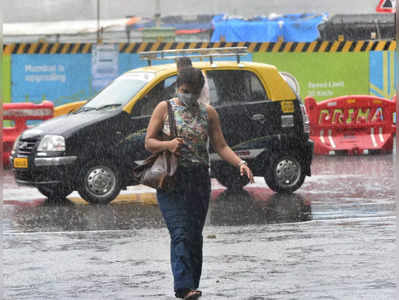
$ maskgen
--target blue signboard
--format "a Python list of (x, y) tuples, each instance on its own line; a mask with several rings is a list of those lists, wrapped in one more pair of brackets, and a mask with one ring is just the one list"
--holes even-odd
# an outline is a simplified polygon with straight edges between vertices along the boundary
[(396, 66), (397, 62), (396, 58), (395, 51), (374, 51), (369, 54), (370, 63), (369, 74), (369, 86), (370, 94), (389, 99), (393, 97), (396, 91), (395, 86), (396, 79), (398, 74), (397, 73)]
[(141, 59), (138, 54), (119, 53), (119, 70), (120, 74), (122, 74), (130, 70), (141, 67), (147, 66), (147, 62)]
[[(114, 58), (111, 64), (100, 62), (93, 72), (93, 59), (91, 54), (26, 54), (12, 55), (11, 64), (11, 75), (12, 85), (11, 89), (12, 97), (12, 102), (26, 102), (41, 103), (44, 99), (52, 101), (55, 107), (67, 103), (88, 99), (92, 97), (102, 88), (115, 77), (127, 71), (140, 67), (147, 66), (147, 61), (141, 59), (138, 54), (132, 54), (120, 53), (116, 59)], [(112, 72), (105, 72), (113, 76), (103, 76), (103, 69), (98, 67), (108, 67), (113, 66)], [(175, 63), (173, 59), (164, 61), (153, 61), (153, 65), (169, 63)], [(252, 61), (252, 54), (241, 57), (241, 61)], [(215, 58), (215, 61), (222, 60), (236, 60), (236, 57), (225, 57), (221, 58)], [(93, 78), (94, 73), (97, 77)]]
[(30, 102), (39, 103), (44, 99), (52, 101), (55, 106), (75, 101), (86, 99), (94, 94), (91, 88), (91, 75), (90, 71), (91, 63), (91, 54), (48, 54), (38, 55), (22, 54), (12, 56), (12, 70), (11, 74), (12, 82), (12, 102)]
[(94, 44), (92, 47), (91, 64), (92, 82), (92, 86), (94, 90), (99, 91), (105, 87), (111, 82), (119, 75), (118, 72), (119, 67), (118, 63), (119, 53), (118, 44)]

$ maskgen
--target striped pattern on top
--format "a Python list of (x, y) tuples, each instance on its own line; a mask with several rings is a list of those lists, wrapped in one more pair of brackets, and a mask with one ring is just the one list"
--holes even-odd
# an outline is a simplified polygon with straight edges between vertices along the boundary
[[(249, 52), (300, 52), (304, 53), (319, 52), (356, 52), (379, 51), (392, 51), (396, 49), (396, 40), (363, 40), (361, 41), (317, 41), (304, 43), (292, 42), (264, 42), (260, 43), (244, 42), (231, 43), (221, 42), (212, 43), (208, 42), (157, 42), (123, 43), (119, 43), (119, 49), (120, 53), (137, 53), (145, 51), (156, 51), (176, 49), (218, 48), (223, 47), (247, 47)], [(92, 43), (53, 43), (51, 44), (41, 42), (37, 43), (24, 43), (8, 44), (3, 46), (4, 54), (66, 54), (91, 53)]]

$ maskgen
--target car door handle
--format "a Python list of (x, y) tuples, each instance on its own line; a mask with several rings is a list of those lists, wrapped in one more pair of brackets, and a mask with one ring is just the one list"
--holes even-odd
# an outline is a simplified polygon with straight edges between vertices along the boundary
[(265, 116), (262, 114), (255, 114), (253, 115), (252, 115), (251, 119), (255, 121), (258, 121), (263, 122), (265, 120)]

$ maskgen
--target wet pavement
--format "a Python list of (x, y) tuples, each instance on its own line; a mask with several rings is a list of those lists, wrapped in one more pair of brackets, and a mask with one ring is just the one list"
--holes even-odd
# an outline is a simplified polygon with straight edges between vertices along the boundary
[[(204, 233), (204, 266), (201, 287), (205, 299), (396, 299), (394, 266), (396, 221), (395, 212), (395, 190), (392, 155), (337, 157), (316, 156), (312, 168), (313, 177), (307, 178), (302, 188), (292, 195), (274, 194), (266, 187), (262, 178), (256, 178), (256, 183), (248, 186), (241, 192), (227, 191), (214, 181), (211, 204)], [(76, 192), (61, 201), (48, 200), (34, 189), (16, 186), (9, 171), (4, 176), (3, 234), (3, 254), (5, 299), (172, 299), (172, 279), (169, 263), (169, 238), (158, 208), (153, 190), (142, 187), (131, 187), (109, 206), (87, 205)]]

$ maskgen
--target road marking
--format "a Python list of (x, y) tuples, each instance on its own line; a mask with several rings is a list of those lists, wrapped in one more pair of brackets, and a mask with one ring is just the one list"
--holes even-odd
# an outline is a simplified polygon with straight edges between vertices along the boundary
[[(34, 188), (24, 187), (25, 193), (21, 193), (21, 189), (17, 187), (5, 189), (3, 196), (3, 205), (20, 206), (38, 206), (43, 204), (48, 199), (40, 193)], [(120, 194), (110, 204), (115, 204), (133, 203), (147, 205), (158, 205), (156, 195), (156, 190), (142, 185), (138, 185), (136, 186), (129, 186), (126, 190), (122, 190)], [(70, 201), (77, 205), (89, 205), (89, 203), (80, 197), (78, 192), (75, 191), (68, 196), (67, 196), (65, 201)], [(263, 177), (255, 177), (255, 183), (247, 186), (249, 188), (265, 188), (266, 186)], [(212, 190), (226, 189), (215, 179), (213, 177), (211, 181), (212, 185)], [(62, 206), (62, 199), (60, 203)]]
[[(157, 205), (156, 193), (132, 193), (134, 194), (128, 193), (130, 194), (119, 194), (118, 197), (111, 202), (113, 204), (119, 204), (124, 202), (129, 203), (133, 203), (131, 202), (138, 203), (148, 205)], [(68, 197), (66, 198), (76, 204), (86, 205), (90, 204), (88, 202), (79, 197)]]

